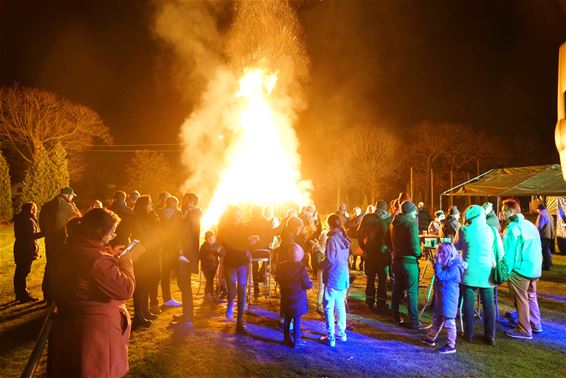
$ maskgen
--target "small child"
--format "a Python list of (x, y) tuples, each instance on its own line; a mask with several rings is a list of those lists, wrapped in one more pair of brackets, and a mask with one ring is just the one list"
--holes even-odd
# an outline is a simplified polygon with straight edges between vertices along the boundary
[(449, 242), (444, 242), (437, 247), (436, 261), (434, 265), (435, 275), (434, 294), (435, 301), (433, 309), (433, 320), (432, 325), (426, 336), (421, 338), (420, 341), (425, 344), (431, 346), (435, 346), (435, 342), (440, 332), (444, 327), (447, 331), (447, 343), (437, 351), (442, 354), (451, 354), (456, 352), (455, 346), (457, 334), (456, 323), (455, 319), (457, 314), (460, 284), (462, 276), (467, 265), (462, 259), (453, 244)]
[[(279, 284), (281, 289), (281, 313), (284, 318), (284, 344), (296, 348), (303, 348), (305, 345), (301, 338), (300, 323), (301, 316), (308, 312), (308, 304), (306, 290), (312, 288), (312, 282), (309, 277), (305, 266), (302, 262), (304, 255), (303, 249), (297, 244), (293, 242), (292, 249), (292, 253), (288, 255), (286, 261), (280, 261), (276, 276), (276, 280)], [(294, 339), (292, 342), (290, 333), (291, 323), (293, 321), (293, 329)]]
[(219, 257), (223, 255), (222, 246), (217, 242), (213, 231), (207, 231), (205, 234), (205, 240), (200, 248), (199, 254), (199, 258), (201, 262), (201, 268), (206, 281), (204, 295), (205, 295), (204, 299), (208, 301), (212, 301), (212, 295), (214, 287), (214, 280), (219, 264)]

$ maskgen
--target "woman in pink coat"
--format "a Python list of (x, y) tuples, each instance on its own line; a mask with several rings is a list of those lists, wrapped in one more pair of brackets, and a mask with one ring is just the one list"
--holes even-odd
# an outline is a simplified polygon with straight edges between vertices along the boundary
[(131, 258), (128, 253), (119, 258), (115, 257), (116, 251), (109, 248), (108, 243), (115, 235), (115, 230), (120, 220), (116, 214), (104, 209), (92, 209), (82, 217), (71, 221), (68, 226), (69, 232), (65, 252), (56, 265), (55, 300), (57, 311), (49, 341), (48, 362), (48, 375), (62, 377), (121, 377), (128, 371), (128, 347), (131, 322), (124, 302), (132, 297), (135, 284)]

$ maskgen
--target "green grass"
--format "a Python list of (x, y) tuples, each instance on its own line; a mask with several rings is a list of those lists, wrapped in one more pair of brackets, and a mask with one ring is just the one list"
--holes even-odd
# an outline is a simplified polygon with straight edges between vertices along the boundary
[[(363, 302), (365, 280), (360, 273), (351, 289), (349, 318), (354, 328), (349, 334), (348, 342), (331, 349), (316, 341), (324, 331), (324, 325), (314, 309), (305, 318), (303, 329), (309, 346), (301, 351), (295, 351), (281, 345), (282, 336), (275, 323), (278, 310), (278, 298), (273, 298), (271, 305), (264, 298), (247, 316), (250, 334), (246, 336), (234, 335), (234, 324), (224, 320), (222, 304), (213, 308), (201, 305), (203, 293), (195, 296), (196, 316), (194, 331), (182, 334), (167, 327), (174, 310), (164, 311), (149, 329), (133, 332), (130, 344), (130, 377), (178, 377), (195, 376), (244, 377), (345, 376), (349, 377), (385, 375), (390, 376), (462, 376), (557, 377), (566, 376), (566, 256), (555, 256), (555, 265), (539, 283), (539, 301), (543, 317), (544, 333), (529, 342), (509, 339), (502, 334), (508, 328), (503, 324), (498, 324), (497, 347), (490, 347), (478, 341), (471, 344), (458, 340), (457, 355), (440, 356), (417, 342), (420, 333), (402, 330), (392, 325), (387, 317), (370, 313)], [(11, 228), (1, 227), (0, 235), (0, 377), (17, 377), (24, 367), (45, 315), (45, 308), (37, 304), (14, 305), (12, 290), (13, 265)], [(40, 289), (44, 259), (34, 262), (28, 286), (34, 295), (41, 297)], [(504, 285), (500, 290), (500, 311), (511, 309), (508, 291)], [(37, 376), (45, 375), (45, 356), (38, 369)], [(196, 293), (199, 278), (194, 276), (193, 288)], [(179, 300), (181, 295), (173, 283), (174, 295)], [(308, 293), (313, 304), (315, 290)], [(421, 305), (424, 300), (425, 288), (421, 292)], [(425, 322), (430, 320), (430, 314), (425, 314)], [(478, 325), (478, 340), (482, 333)]]

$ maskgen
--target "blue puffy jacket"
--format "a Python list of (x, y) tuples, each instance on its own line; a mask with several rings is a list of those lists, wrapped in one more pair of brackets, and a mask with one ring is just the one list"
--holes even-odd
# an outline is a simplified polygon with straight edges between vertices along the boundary
[(459, 295), (459, 289), (463, 274), (466, 268), (466, 263), (459, 257), (451, 262), (449, 266), (443, 268), (438, 262), (434, 264), (435, 274), (435, 302), (433, 310), (435, 314), (440, 314), (447, 318), (455, 318), (457, 314)]

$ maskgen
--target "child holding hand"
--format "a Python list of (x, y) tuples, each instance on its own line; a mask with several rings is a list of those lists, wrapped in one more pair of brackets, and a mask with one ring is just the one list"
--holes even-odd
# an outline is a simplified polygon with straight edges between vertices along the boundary
[(440, 332), (444, 328), (447, 332), (447, 343), (437, 351), (442, 354), (451, 354), (456, 352), (455, 346), (457, 334), (456, 323), (455, 319), (457, 314), (460, 284), (464, 271), (467, 266), (452, 243), (446, 242), (439, 245), (436, 256), (436, 261), (434, 265), (435, 275), (434, 294), (435, 301), (433, 309), (433, 320), (432, 325), (426, 336), (420, 339), (421, 342), (430, 346), (435, 346), (435, 342)]

